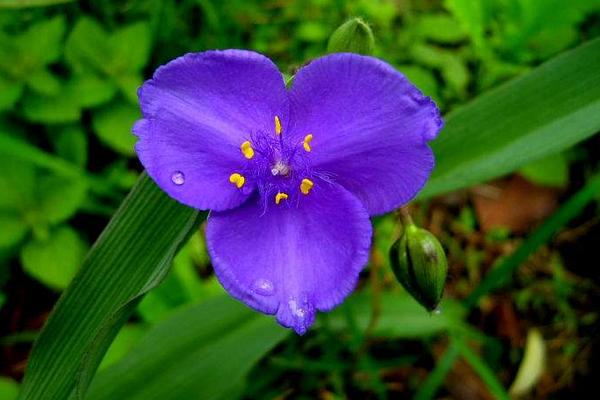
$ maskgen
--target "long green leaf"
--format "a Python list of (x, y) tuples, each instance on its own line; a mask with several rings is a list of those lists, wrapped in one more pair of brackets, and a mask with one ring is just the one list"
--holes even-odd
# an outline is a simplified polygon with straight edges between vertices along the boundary
[(165, 274), (176, 251), (198, 220), (198, 212), (175, 202), (156, 186), (144, 173), (92, 249), (75, 279), (63, 294), (34, 346), (27, 368), (20, 399), (66, 399), (74, 393), (81, 395), (92, 377), (104, 353), (120, 327), (125, 322), (142, 294), (154, 286)]
[(479, 97), (469, 104), (448, 115), (445, 128), (432, 144), (436, 157), (437, 167), (420, 197), (427, 197), (473, 185), (510, 172), (532, 161), (564, 149), (600, 131), (600, 47), (600, 39), (597, 39), (559, 56), (537, 68), (531, 72)]
[(130, 400), (171, 399), (226, 399), (231, 388), (241, 383), (249, 370), (263, 355), (288, 335), (289, 331), (277, 325), (273, 319), (259, 314), (226, 296), (222, 296), (181, 311), (155, 326), (123, 360), (99, 374), (93, 382), (87, 399), (94, 400), (126, 399)]

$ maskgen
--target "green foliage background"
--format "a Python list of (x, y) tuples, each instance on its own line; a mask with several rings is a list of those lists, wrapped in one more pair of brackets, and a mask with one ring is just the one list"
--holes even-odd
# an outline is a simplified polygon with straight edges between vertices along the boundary
[[(337, 26), (356, 15), (370, 24), (376, 39), (375, 55), (391, 63), (464, 126), (471, 116), (461, 121), (460, 106), (510, 79), (527, 74), (543, 62), (600, 35), (600, 1), (592, 0), (387, 1), (383, 0), (234, 0), (223, 2), (213, 0), (43, 1), (0, 0), (0, 306), (2, 346), (29, 341), (41, 326), (24, 321), (6, 322), (19, 303), (16, 294), (20, 291), (46, 313), (83, 264), (88, 268), (94, 261), (84, 256), (134, 184), (141, 168), (134, 155), (131, 125), (140, 116), (135, 91), (156, 67), (184, 53), (216, 48), (247, 48), (269, 55), (288, 76), (304, 63), (325, 53), (328, 39)], [(499, 383), (494, 371), (517, 370), (521, 351), (483, 333), (465, 322), (465, 309), (450, 299), (441, 317), (429, 317), (389, 282), (389, 267), (384, 260), (379, 279), (384, 282), (383, 311), (377, 327), (370, 331), (372, 289), (361, 288), (358, 294), (329, 316), (322, 316), (315, 331), (304, 338), (291, 337), (267, 319), (260, 319), (222, 298), (222, 290), (214, 278), (199, 229), (179, 251), (165, 280), (134, 306), (134, 317), (122, 328), (100, 366), (100, 374), (88, 393), (91, 398), (195, 398), (192, 394), (205, 389), (205, 398), (263, 398), (317, 396), (326, 398), (395, 396), (384, 375), (392, 366), (409, 370), (400, 393), (424, 398), (433, 397), (441, 384), (435, 347), (455, 336), (446, 354), (462, 354), (493, 396), (505, 397), (510, 378)], [(450, 139), (433, 146), (441, 151), (440, 166), (450, 165), (434, 175), (426, 197), (509, 172), (522, 165), (511, 161), (512, 147), (491, 140), (462, 153), (463, 142)], [(561, 188), (570, 194), (583, 185), (569, 180), (573, 165), (583, 169), (584, 182), (594, 168), (594, 161), (583, 145), (568, 151), (560, 151), (593, 133), (598, 115), (590, 115), (588, 122), (571, 125), (570, 142), (548, 148), (544, 157), (526, 165), (520, 173), (535, 183)], [(576, 323), (570, 311), (572, 286), (558, 261), (555, 267), (556, 300), (546, 302), (571, 324)], [(550, 113), (575, 114), (586, 107), (597, 107), (597, 91), (567, 105), (559, 97), (531, 98), (551, 105)], [(386, 254), (396, 230), (392, 216), (376, 220), (375, 258)], [(0, 378), (0, 398), (15, 399), (21, 375), (8, 361), (0, 370), (11, 377)], [(482, 156), (506, 160), (488, 167), (488, 171), (463, 181), (461, 165)], [(462, 229), (476, 229), (468, 206), (455, 218)], [(385, 358), (363, 345), (372, 335), (385, 343)], [(582, 89), (598, 83), (580, 62)], [(467, 340), (476, 340), (484, 351), (481, 356), (466, 347)], [(525, 106), (507, 89), (499, 99)], [(163, 365), (174, 365), (162, 378), (150, 384), (147, 378), (161, 376)], [(443, 238), (452, 252), (464, 253), (452, 239)], [(478, 122), (503, 127), (501, 114), (494, 119)], [(170, 334), (188, 328), (192, 334), (174, 339)], [(435, 370), (424, 382), (422, 365)], [(225, 322), (211, 314), (211, 308), (228, 316)], [(236, 327), (226, 339), (220, 340), (221, 331)], [(561, 143), (561, 132), (555, 129), (552, 143)], [(217, 371), (212, 379), (197, 380), (209, 371)], [(256, 362), (279, 343), (257, 369)], [(222, 330), (204, 331), (207, 324), (214, 324)], [(559, 230), (569, 220), (561, 220), (551, 231)], [(575, 335), (572, 353), (582, 345)], [(529, 144), (536, 146), (542, 141), (532, 135)], [(524, 290), (520, 301), (528, 304), (528, 293)], [(338, 331), (345, 332), (343, 341), (335, 338)], [(141, 339), (133, 354), (127, 351)], [(430, 354), (424, 362), (418, 353)], [(422, 367), (410, 370), (415, 361)], [(597, 56), (598, 45), (589, 52)]]

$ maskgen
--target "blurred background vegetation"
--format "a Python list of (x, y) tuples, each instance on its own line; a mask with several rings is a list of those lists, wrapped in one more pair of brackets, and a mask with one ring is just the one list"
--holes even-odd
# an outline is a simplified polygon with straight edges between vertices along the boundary
[[(68, 285), (90, 247), (142, 171), (134, 153), (131, 126), (140, 115), (135, 90), (160, 65), (184, 53), (216, 48), (247, 48), (267, 54), (287, 74), (326, 52), (327, 40), (338, 25), (356, 15), (370, 24), (376, 39), (375, 55), (394, 65), (448, 113), (486, 91), (524, 73), (556, 55), (600, 35), (600, 2), (595, 0), (423, 0), (177, 0), (73, 1), (41, 0), (0, 0), (0, 400), (15, 398), (32, 343), (63, 289)], [(600, 240), (600, 192), (595, 203), (525, 262), (507, 286), (492, 295), (485, 296), (464, 323), (452, 301), (443, 304), (439, 319), (424, 318), (418, 306), (405, 296), (391, 273), (386, 254), (398, 230), (393, 216), (377, 218), (372, 260), (356, 296), (334, 313), (320, 317), (317, 327), (301, 338), (290, 334), (252, 369), (246, 384), (233, 390), (244, 398), (432, 398), (501, 398), (501, 385), (529, 398), (559, 398), (584, 393), (598, 367), (600, 279), (594, 247)], [(526, 236), (584, 183), (588, 174), (598, 166), (600, 143), (597, 135), (573, 148), (527, 166), (517, 173), (489, 183), (413, 205), (413, 218), (439, 236), (449, 254), (450, 276), (446, 293), (449, 299), (465, 299), (497, 259), (514, 251)], [(117, 363), (150, 328), (186, 305), (204, 302), (223, 293), (214, 277), (200, 229), (178, 255), (167, 279), (144, 298), (130, 322), (122, 329), (100, 368)], [(448, 327), (458, 325), (477, 339), (476, 351), (464, 350), (461, 361), (451, 357), (463, 345), (449, 342)], [(371, 301), (388, 305), (375, 328), (363, 330), (368, 321)], [(348, 323), (341, 336), (333, 328)]]

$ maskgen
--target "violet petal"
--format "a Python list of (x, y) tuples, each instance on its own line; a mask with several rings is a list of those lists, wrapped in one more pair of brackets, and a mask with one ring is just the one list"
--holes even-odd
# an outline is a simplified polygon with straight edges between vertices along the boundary
[(443, 124), (436, 105), (390, 65), (376, 58), (347, 53), (329, 55), (315, 60), (296, 74), (290, 95), (294, 134), (299, 138), (308, 133), (313, 134), (311, 161), (315, 170), (325, 171), (336, 181), (356, 195), (363, 203), (371, 215), (388, 212), (403, 205), (413, 198), (426, 182), (434, 165), (434, 157), (427, 143), (436, 137)]
[(272, 129), (274, 114), (286, 118), (288, 105), (287, 96), (282, 76), (275, 65), (267, 58), (257, 53), (239, 50), (191, 53), (178, 58), (159, 68), (151, 79), (145, 82), (138, 92), (144, 119), (137, 122), (133, 130), (139, 139), (135, 147), (140, 160), (154, 181), (172, 197), (185, 204), (200, 209), (224, 210), (241, 204), (252, 191), (252, 182), (247, 182), (243, 191), (239, 189), (229, 181), (229, 176), (244, 167), (246, 161), (240, 150), (240, 145), (256, 131)]
[(210, 213), (207, 228), (207, 244), (218, 279), (231, 295), (259, 311), (269, 314), (276, 314), (278, 322), (302, 335), (313, 322), (317, 310), (326, 311), (338, 305), (355, 287), (359, 273), (367, 262), (372, 230), (368, 214), (358, 199), (341, 187), (319, 180), (310, 194), (297, 199), (297, 203), (281, 204), (264, 211), (262, 205), (253, 198), (236, 209)]

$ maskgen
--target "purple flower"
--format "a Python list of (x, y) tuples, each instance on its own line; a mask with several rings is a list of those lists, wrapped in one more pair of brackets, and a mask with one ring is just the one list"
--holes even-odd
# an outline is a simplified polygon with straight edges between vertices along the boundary
[(303, 335), (314, 321), (316, 311), (327, 311), (340, 304), (356, 285), (359, 273), (368, 261), (372, 230), (370, 216), (388, 212), (411, 200), (426, 181), (434, 165), (434, 158), (427, 142), (435, 138), (443, 124), (436, 105), (389, 65), (375, 58), (351, 54), (333, 54), (315, 60), (297, 72), (291, 89), (287, 90), (280, 72), (268, 58), (250, 51), (228, 50), (187, 54), (159, 68), (138, 92), (143, 116), (132, 129), (139, 139), (136, 148), (140, 160), (156, 183), (173, 198), (191, 207), (210, 210), (206, 232), (208, 247), (218, 279), (230, 294), (258, 311), (276, 316), (279, 323)]

